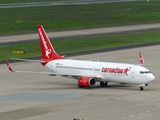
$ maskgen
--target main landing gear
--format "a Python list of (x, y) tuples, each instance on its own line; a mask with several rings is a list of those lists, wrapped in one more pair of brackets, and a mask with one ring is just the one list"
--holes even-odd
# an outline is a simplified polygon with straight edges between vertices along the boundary
[(100, 86), (107, 86), (109, 84), (106, 82), (100, 82)]
[(85, 88), (85, 86), (80, 86), (80, 84), (78, 82), (78, 87), (81, 88)]

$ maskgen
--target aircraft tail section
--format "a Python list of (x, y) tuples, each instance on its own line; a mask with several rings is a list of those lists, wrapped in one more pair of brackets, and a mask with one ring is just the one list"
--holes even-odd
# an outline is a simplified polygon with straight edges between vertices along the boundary
[(43, 60), (48, 61), (46, 62), (53, 60), (60, 59), (64, 59), (64, 58), (56, 53), (51, 43), (50, 42), (50, 41), (42, 25), (38, 25), (38, 30), (40, 43), (41, 47), (42, 55)]
[(144, 61), (143, 56), (141, 52), (139, 52), (140, 58), (140, 65), (143, 65), (144, 63)]

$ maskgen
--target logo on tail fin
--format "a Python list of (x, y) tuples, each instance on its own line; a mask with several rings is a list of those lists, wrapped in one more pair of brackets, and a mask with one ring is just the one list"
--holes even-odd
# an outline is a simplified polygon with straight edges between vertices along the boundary
[(46, 50), (46, 55), (48, 59), (49, 57), (50, 52), (51, 54), (51, 49), (47, 49), (49, 50)]
[(46, 55), (48, 59), (49, 57), (50, 52), (51, 54), (51, 49), (48, 49), (47, 44), (42, 33), (41, 29), (39, 28), (38, 30), (41, 38), (44, 46), (45, 48), (45, 57)]

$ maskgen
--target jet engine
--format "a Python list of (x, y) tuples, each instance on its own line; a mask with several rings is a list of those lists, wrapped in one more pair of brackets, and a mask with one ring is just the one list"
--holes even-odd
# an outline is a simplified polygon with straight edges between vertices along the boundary
[(96, 83), (96, 79), (92, 77), (80, 77), (78, 82), (78, 86), (81, 87), (94, 87)]

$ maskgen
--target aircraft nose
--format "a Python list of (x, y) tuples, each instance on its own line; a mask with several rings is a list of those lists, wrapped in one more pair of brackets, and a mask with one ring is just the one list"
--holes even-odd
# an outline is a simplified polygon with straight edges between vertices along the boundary
[(155, 77), (152, 73), (149, 77), (151, 81), (155, 80)]

